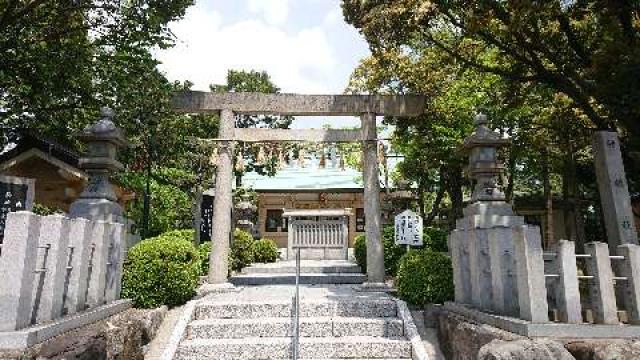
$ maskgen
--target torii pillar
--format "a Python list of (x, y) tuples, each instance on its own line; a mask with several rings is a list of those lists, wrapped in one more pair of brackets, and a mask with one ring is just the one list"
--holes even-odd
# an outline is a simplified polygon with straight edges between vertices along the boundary
[(363, 149), (364, 169), (363, 168), (364, 188), (365, 228), (366, 236), (367, 258), (367, 282), (362, 286), (365, 288), (384, 288), (385, 273), (383, 248), (381, 234), (380, 184), (379, 183), (379, 169), (377, 152), (378, 146), (377, 140), (376, 117), (376, 113), (363, 113), (361, 117), (363, 144)]
[(218, 151), (218, 162), (215, 189), (215, 199), (213, 211), (212, 246), (212, 250), (210, 254), (208, 281), (209, 284), (216, 286), (228, 284), (228, 256), (232, 231), (232, 226), (231, 211), (232, 207), (233, 155), (233, 142), (229, 140), (233, 139), (235, 125), (234, 114), (232, 110), (224, 109), (220, 111), (220, 123), (219, 136), (223, 139)]

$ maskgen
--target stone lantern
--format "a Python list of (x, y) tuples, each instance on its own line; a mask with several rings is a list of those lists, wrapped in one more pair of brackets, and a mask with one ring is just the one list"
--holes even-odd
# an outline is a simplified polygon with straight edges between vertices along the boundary
[(497, 152), (499, 148), (510, 144), (510, 140), (502, 137), (500, 134), (493, 131), (487, 127), (488, 121), (486, 114), (478, 113), (475, 118), (476, 129), (470, 136), (465, 139), (463, 146), (463, 150), (469, 154), (469, 162), (467, 170), (470, 177), (475, 180), (475, 186), (471, 198), (471, 203), (465, 210), (465, 215), (476, 214), (484, 214), (491, 212), (503, 215), (512, 215), (511, 206), (506, 203), (505, 195), (498, 185), (498, 179), (504, 170), (504, 166), (497, 160)]
[(122, 208), (117, 202), (117, 198), (109, 179), (112, 172), (122, 170), (123, 166), (117, 159), (118, 150), (129, 145), (121, 130), (117, 128), (113, 122), (114, 113), (112, 109), (106, 107), (101, 109), (101, 116), (99, 120), (76, 135), (76, 138), (87, 145), (87, 153), (79, 160), (79, 167), (87, 172), (89, 176), (88, 184), (78, 200), (71, 204), (69, 216), (74, 217), (80, 217), (95, 220), (100, 220), (114, 222), (122, 222)]

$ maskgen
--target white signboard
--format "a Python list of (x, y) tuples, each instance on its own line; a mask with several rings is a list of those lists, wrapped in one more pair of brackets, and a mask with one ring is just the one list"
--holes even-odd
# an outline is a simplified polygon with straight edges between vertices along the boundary
[(395, 217), (395, 243), (398, 245), (404, 245), (419, 246), (423, 245), (423, 219), (417, 214), (409, 210), (406, 210)]

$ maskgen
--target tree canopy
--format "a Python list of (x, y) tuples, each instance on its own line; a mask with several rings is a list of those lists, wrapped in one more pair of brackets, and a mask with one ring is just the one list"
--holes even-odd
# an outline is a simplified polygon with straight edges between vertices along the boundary
[[(640, 134), (640, 52), (639, 40), (640, 36), (640, 3), (633, 0), (511, 1), (489, 0), (405, 0), (399, 1), (377, 0), (342, 0), (342, 6), (346, 20), (364, 34), (374, 54), (391, 49), (400, 49), (404, 46), (435, 46), (456, 61), (484, 73), (494, 74), (508, 80), (522, 83), (537, 82), (566, 95), (571, 101), (571, 105), (584, 113), (594, 126), (600, 129), (622, 127), (636, 136)], [(491, 60), (481, 56), (488, 49), (497, 52), (497, 59)], [(443, 32), (454, 35), (455, 42), (448, 36), (443, 36)]]

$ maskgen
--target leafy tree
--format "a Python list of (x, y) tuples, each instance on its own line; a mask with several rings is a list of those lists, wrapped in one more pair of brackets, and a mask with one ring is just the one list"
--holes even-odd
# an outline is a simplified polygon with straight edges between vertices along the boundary
[[(580, 182), (575, 174), (578, 166), (584, 167), (590, 160), (590, 155), (584, 156), (584, 150), (589, 144), (589, 120), (579, 112), (574, 111), (571, 100), (542, 84), (516, 82), (466, 66), (438, 47), (430, 44), (417, 42), (410, 47), (380, 50), (362, 62), (352, 75), (349, 92), (392, 93), (418, 93), (427, 95), (427, 111), (423, 116), (410, 119), (384, 119), (396, 126), (393, 138), (393, 148), (405, 156), (397, 169), (401, 176), (416, 183), (422, 212), (428, 225), (439, 216), (446, 215), (450, 227), (454, 226), (454, 220), (461, 216), (467, 181), (463, 178), (462, 169), (467, 159), (459, 150), (463, 139), (473, 131), (472, 114), (479, 109), (489, 114), (493, 126), (511, 137), (514, 144), (501, 155), (509, 170), (502, 182), (509, 198), (538, 198), (548, 202), (547, 206), (550, 210), (554, 194), (563, 193), (563, 198), (574, 203), (585, 197), (592, 198), (592, 194), (579, 191)], [(498, 52), (491, 48), (478, 55), (487, 63), (501, 62)], [(462, 41), (446, 30), (442, 30), (439, 37), (450, 42)], [(574, 209), (567, 217), (577, 216), (578, 210)]]
[[(211, 91), (218, 92), (247, 92), (270, 93), (279, 93), (280, 89), (272, 81), (268, 73), (264, 71), (257, 71), (229, 70), (227, 76), (227, 83), (223, 85), (210, 85)], [(285, 151), (281, 148), (277, 148), (270, 145), (265, 152), (266, 145), (262, 144), (240, 144), (237, 149), (237, 152), (249, 160), (242, 171), (236, 171), (236, 176), (237, 186), (240, 187), (243, 172), (255, 171), (262, 175), (274, 176), (278, 168), (277, 151)], [(292, 116), (266, 115), (252, 115), (240, 114), (236, 116), (236, 122), (235, 126), (238, 128), (279, 128), (288, 129), (294, 118)], [(258, 161), (260, 147), (266, 158), (264, 162)]]
[[(640, 48), (638, 44), (640, 33), (640, 3), (631, 0), (623, 1), (580, 0), (576, 1), (528, 1), (412, 0), (396, 1), (374, 0), (343, 0), (342, 5), (346, 20), (362, 31), (366, 37), (374, 53), (407, 45), (423, 44), (436, 47), (462, 65), (518, 83), (536, 82), (566, 95), (571, 101), (571, 105), (580, 110), (597, 128), (611, 128), (620, 125), (634, 135), (640, 135), (640, 88), (637, 83), (640, 73)], [(489, 48), (497, 52), (500, 61), (492, 61), (480, 55)], [(449, 29), (460, 41), (451, 42), (441, 36), (443, 29)]]
[[(248, 92), (267, 93), (271, 94), (280, 92), (280, 88), (275, 85), (266, 71), (257, 71), (229, 70), (227, 74), (227, 83), (224, 85), (211, 85), (210, 90), (216, 92)], [(288, 128), (293, 120), (293, 116), (261, 115), (236, 115), (236, 127), (241, 128), (252, 128), (256, 127), (263, 128)]]
[(182, 17), (193, 0), (168, 0), (156, 1), (138, 0), (124, 3), (114, 0), (102, 0), (62, 2), (37, 0), (23, 1), (1, 0), (0, 5), (0, 101), (0, 119), (5, 126), (22, 126), (41, 130), (45, 135), (67, 144), (73, 143), (70, 135), (96, 119), (101, 105), (115, 108), (120, 126), (130, 131), (133, 118), (143, 115), (154, 116), (167, 105), (172, 85), (155, 69), (156, 63), (148, 50), (155, 47), (164, 48), (170, 46), (173, 40), (167, 24)]

